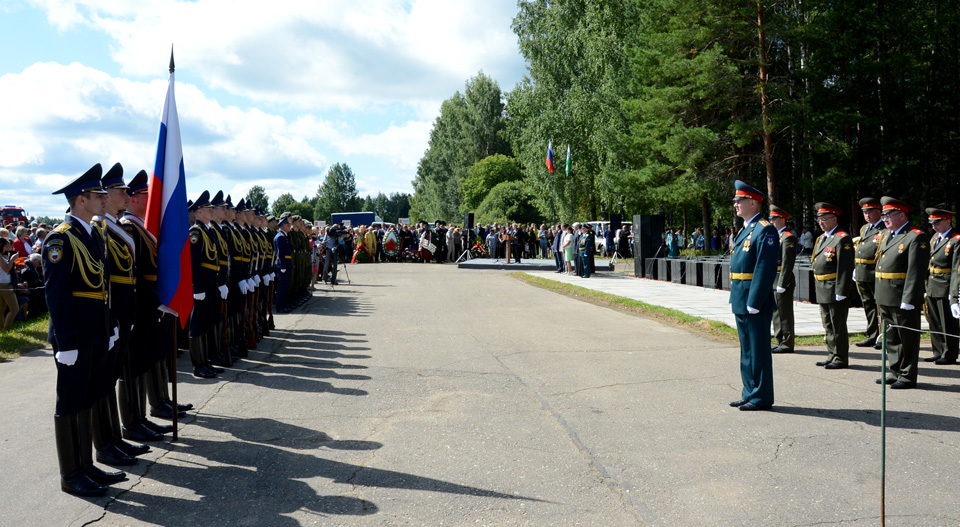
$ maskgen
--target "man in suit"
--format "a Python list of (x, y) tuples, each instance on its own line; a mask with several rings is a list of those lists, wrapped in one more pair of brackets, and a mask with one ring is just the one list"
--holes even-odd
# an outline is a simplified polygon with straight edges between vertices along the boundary
[(957, 365), (958, 353), (958, 338), (954, 336), (946, 336), (942, 334), (953, 335), (960, 333), (960, 324), (951, 312), (950, 287), (960, 262), (960, 234), (952, 229), (953, 212), (937, 208), (926, 208), (928, 219), (936, 233), (931, 243), (931, 252), (926, 290), (926, 313), (931, 333), (931, 340), (934, 356), (923, 360), (940, 365)]
[(797, 253), (797, 235), (787, 229), (786, 224), (792, 215), (776, 206), (770, 205), (770, 221), (779, 232), (780, 252), (777, 269), (778, 273), (774, 283), (775, 291), (774, 295), (776, 307), (773, 316), (773, 332), (778, 344), (772, 348), (771, 353), (792, 353), (794, 349), (795, 336), (794, 329), (795, 325), (793, 304), (795, 286), (794, 269)]
[(878, 379), (877, 383), (886, 382), (893, 389), (910, 389), (916, 387), (918, 370), (917, 366), (920, 338), (920, 312), (924, 299), (925, 277), (930, 257), (929, 238), (923, 231), (912, 226), (909, 220), (910, 205), (885, 195), (881, 200), (883, 220), (886, 228), (879, 245), (876, 267), (876, 299), (884, 331), (890, 374), (886, 379)]
[(812, 255), (812, 264), (815, 281), (815, 293), (825, 331), (828, 356), (826, 360), (815, 363), (827, 369), (842, 369), (848, 367), (849, 338), (847, 327), (847, 320), (849, 312), (849, 296), (853, 290), (853, 275), (855, 254), (852, 240), (847, 233), (838, 227), (838, 217), (841, 213), (840, 209), (828, 203), (820, 202), (815, 205), (817, 220), (823, 233), (816, 240)]
[(557, 267), (556, 272), (562, 274), (565, 270), (565, 266), (563, 258), (563, 252), (561, 248), (563, 236), (565, 232), (562, 228), (561, 224), (556, 225), (556, 233), (553, 240), (552, 249)]
[(775, 303), (773, 293), (777, 262), (780, 252), (776, 228), (761, 215), (761, 203), (764, 197), (760, 191), (738, 180), (735, 185), (734, 209), (738, 217), (744, 219), (744, 227), (735, 235), (730, 264), (731, 293), (730, 302), (736, 321), (741, 347), (741, 357), (740, 366), (743, 385), (741, 399), (729, 404), (743, 411), (769, 410), (774, 402), (772, 356), (770, 350), (770, 328)]
[(855, 246), (855, 268), (854, 277), (864, 310), (867, 321), (866, 339), (855, 344), (859, 347), (868, 347), (873, 346), (879, 349), (881, 344), (878, 338), (879, 332), (879, 324), (874, 290), (876, 258), (878, 246), (884, 227), (881, 217), (881, 207), (880, 200), (870, 197), (864, 197), (859, 202), (865, 222), (860, 230), (859, 241)]
[(81, 496), (100, 496), (108, 491), (107, 485), (125, 480), (124, 472), (106, 472), (94, 465), (90, 408), (92, 401), (102, 387), (97, 384), (98, 374), (94, 369), (113, 346), (120, 333), (109, 311), (104, 239), (92, 225), (93, 216), (103, 214), (106, 193), (101, 187), (102, 166), (97, 164), (75, 180), (53, 194), (64, 194), (71, 208), (64, 221), (47, 236), (42, 250), (45, 292), (50, 318), (48, 339), (53, 349), (57, 371), (54, 427), (62, 491)]

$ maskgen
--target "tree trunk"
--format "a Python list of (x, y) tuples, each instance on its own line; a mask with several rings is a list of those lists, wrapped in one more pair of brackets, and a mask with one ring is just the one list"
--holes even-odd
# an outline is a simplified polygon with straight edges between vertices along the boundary
[(764, 158), (766, 169), (768, 200), (769, 204), (774, 205), (776, 201), (773, 151), (772, 127), (770, 113), (770, 99), (767, 84), (769, 76), (769, 67), (765, 34), (765, 25), (764, 21), (765, 11), (763, 0), (757, 0), (757, 20), (759, 59), (759, 88), (761, 96), (762, 124), (762, 132), (764, 147)]

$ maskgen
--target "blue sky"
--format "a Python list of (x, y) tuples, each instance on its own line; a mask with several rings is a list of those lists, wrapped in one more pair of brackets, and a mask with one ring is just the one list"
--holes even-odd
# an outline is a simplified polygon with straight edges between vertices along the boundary
[(97, 162), (107, 167), (120, 161), (127, 177), (153, 166), (171, 44), (175, 47), (177, 100), (183, 140), (189, 197), (211, 189), (242, 196), (254, 185), (262, 185), (271, 199), (289, 191), (296, 199), (314, 195), (329, 166), (340, 161), (354, 170), (360, 195), (412, 191), (411, 183), (441, 104), (481, 69), (508, 92), (526, 71), (509, 25), (516, 12), (516, 0), (283, 0), (275, 3), (256, 0), (158, 0), (147, 2), (108, 0), (0, 0), (0, 137), (0, 204), (22, 205), (30, 215), (63, 217), (64, 198), (49, 194)]

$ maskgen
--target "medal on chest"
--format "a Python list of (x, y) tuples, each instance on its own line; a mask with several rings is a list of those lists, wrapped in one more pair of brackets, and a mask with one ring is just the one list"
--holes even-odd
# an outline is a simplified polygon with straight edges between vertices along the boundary
[(949, 255), (951, 250), (951, 242), (947, 242), (946, 247), (945, 245), (944, 251), (946, 255)]
[(826, 247), (824, 250), (824, 255), (826, 258), (828, 262), (833, 261), (835, 254), (836, 249), (833, 247)]
[(749, 252), (750, 250), (751, 240), (747, 239), (744, 243), (742, 248), (743, 252)]
[(903, 253), (905, 248), (905, 244), (900, 244), (898, 248), (898, 253), (902, 254)]

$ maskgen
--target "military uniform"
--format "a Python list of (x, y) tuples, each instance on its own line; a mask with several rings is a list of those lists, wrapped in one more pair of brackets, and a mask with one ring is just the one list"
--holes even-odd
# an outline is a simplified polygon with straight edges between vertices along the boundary
[(102, 167), (98, 163), (73, 182), (53, 194), (64, 194), (69, 200), (84, 195), (83, 210), (74, 211), (46, 237), (42, 251), (45, 292), (50, 318), (48, 340), (53, 349), (57, 372), (56, 391), (57, 395), (54, 424), (61, 488), (64, 492), (86, 496), (104, 495), (108, 489), (105, 485), (127, 479), (122, 472), (106, 473), (93, 464), (90, 411), (91, 401), (101, 388), (98, 384), (100, 372), (94, 370), (95, 365), (101, 363), (114, 342), (112, 334), (115, 327), (109, 310), (104, 242), (97, 230), (79, 216), (92, 217), (89, 211), (104, 192), (101, 188)]
[[(591, 236), (586, 233), (582, 233), (579, 239), (579, 244), (577, 249), (578, 259), (581, 263), (582, 273), (581, 277), (589, 279), (591, 271), (590, 258), (593, 247), (593, 241)], [(518, 257), (520, 252), (520, 251), (518, 247), (517, 251)]]
[[(191, 255), (193, 291), (194, 302), (189, 327), (189, 349), (195, 377), (214, 378), (217, 372), (208, 365), (211, 346), (212, 331), (220, 314), (218, 284), (220, 268), (220, 258), (217, 245), (210, 228), (199, 219), (189, 228), (189, 239)], [(205, 190), (189, 209), (196, 213), (201, 207), (209, 207), (209, 192)]]
[[(825, 332), (828, 355), (827, 360), (816, 363), (828, 369), (846, 368), (849, 363), (849, 339), (847, 327), (847, 320), (849, 312), (849, 296), (853, 291), (853, 275), (855, 254), (852, 240), (846, 232), (835, 226), (831, 232), (822, 234), (817, 238), (812, 255), (812, 264), (815, 282), (815, 291)], [(840, 216), (841, 212), (838, 208), (826, 203), (816, 203), (817, 216), (826, 215)]]
[[(876, 298), (884, 331), (890, 374), (886, 381), (893, 389), (914, 388), (917, 381), (917, 366), (920, 338), (920, 325), (921, 307), (924, 300), (924, 280), (930, 257), (929, 238), (923, 231), (912, 226), (908, 220), (895, 230), (889, 228), (884, 232), (879, 245), (876, 269)], [(909, 213), (909, 206), (898, 200), (886, 196), (881, 199), (884, 215), (901, 212), (905, 215)]]
[[(773, 328), (773, 333), (777, 343), (771, 351), (775, 353), (793, 353), (795, 340), (794, 299), (795, 283), (794, 270), (797, 253), (797, 236), (785, 226), (779, 232), (780, 252), (777, 267), (777, 276), (774, 282), (774, 297), (776, 307), (772, 316)], [(771, 206), (770, 218), (779, 217), (786, 221), (792, 216), (787, 212), (775, 206)]]
[[(773, 296), (773, 286), (776, 275), (776, 265), (780, 251), (776, 228), (758, 213), (753, 218), (746, 220), (743, 227), (735, 236), (730, 263), (730, 300), (732, 311), (735, 315), (741, 347), (740, 367), (743, 384), (741, 400), (730, 404), (744, 410), (760, 410), (770, 408), (774, 402), (774, 394), (772, 356), (770, 350), (770, 328), (775, 302)], [(736, 181), (736, 199), (750, 199), (760, 202), (764, 197), (759, 191), (740, 181)]]
[[(929, 275), (926, 286), (926, 312), (931, 334), (931, 341), (934, 357), (924, 360), (933, 361), (938, 365), (957, 364), (959, 339), (955, 336), (960, 332), (960, 324), (951, 312), (950, 285), (960, 264), (960, 234), (950, 228), (942, 234), (936, 233), (931, 243), (931, 253), (929, 265)], [(946, 221), (949, 226), (954, 214), (952, 212), (939, 209), (927, 208), (930, 223)]]
[[(874, 224), (866, 224), (861, 227), (859, 233), (859, 240), (855, 245), (855, 277), (857, 288), (863, 307), (867, 323), (866, 338), (856, 345), (864, 347), (879, 344), (879, 321), (874, 291), (875, 287), (875, 269), (878, 246), (884, 227), (882, 220)], [(867, 197), (859, 201), (862, 210), (879, 209), (881, 205), (878, 199)]]
[[(287, 298), (288, 291), (292, 274), (292, 261), (293, 255), (289, 237), (282, 227), (281, 230), (274, 239), (274, 249), (276, 257), (277, 286), (276, 291), (276, 303), (278, 311), (283, 312), (289, 312), (290, 309), (288, 305)], [(281, 227), (288, 224), (288, 217), (282, 217), (280, 221)]]

